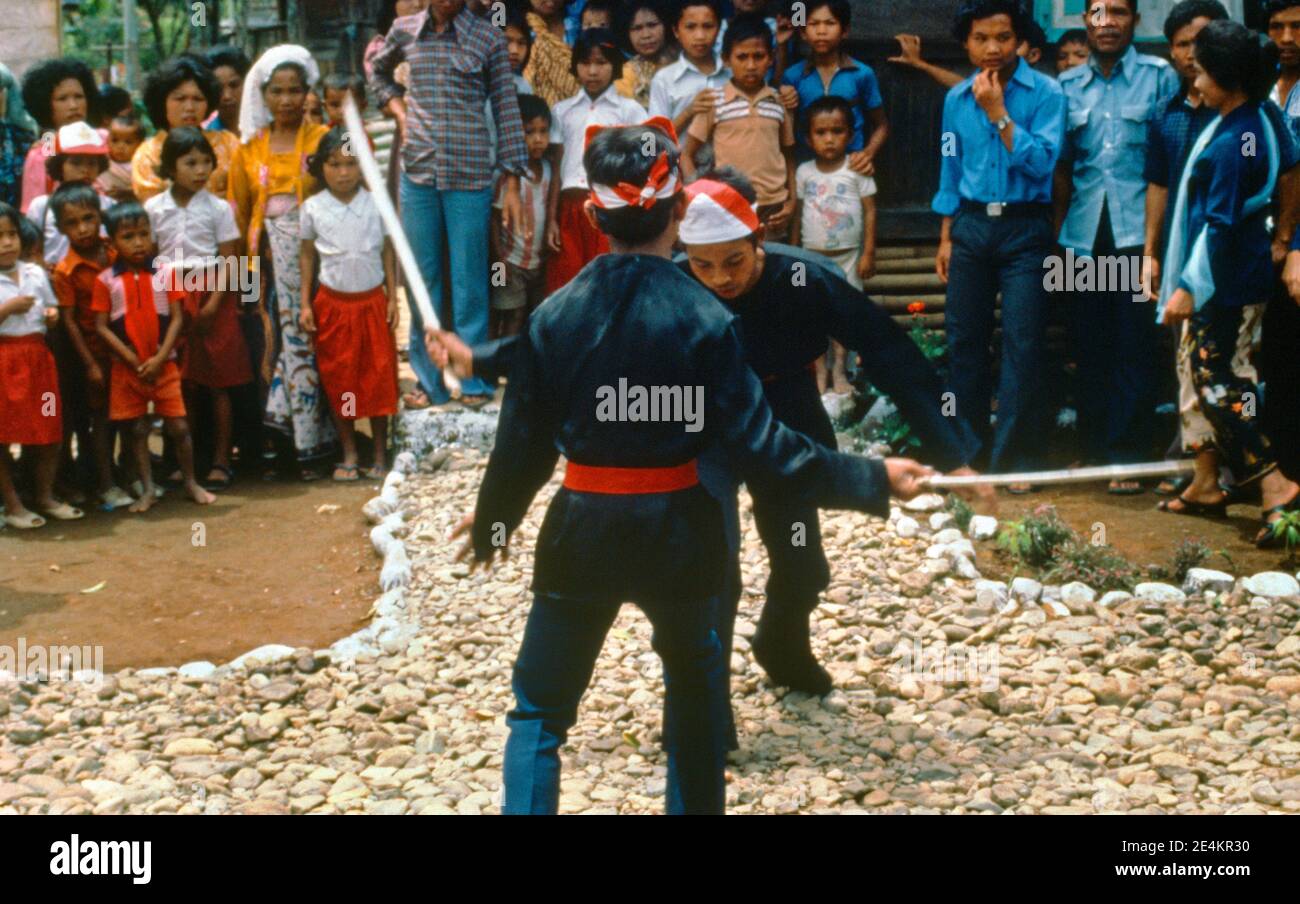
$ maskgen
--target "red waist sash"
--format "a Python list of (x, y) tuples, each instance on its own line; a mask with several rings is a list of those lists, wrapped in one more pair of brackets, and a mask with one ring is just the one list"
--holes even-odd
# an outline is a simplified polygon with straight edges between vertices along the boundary
[(583, 465), (571, 461), (567, 462), (563, 484), (568, 489), (580, 492), (612, 494), (640, 494), (672, 492), (696, 486), (698, 482), (697, 461), (693, 459), (683, 464), (669, 467), (639, 468), (604, 467)]

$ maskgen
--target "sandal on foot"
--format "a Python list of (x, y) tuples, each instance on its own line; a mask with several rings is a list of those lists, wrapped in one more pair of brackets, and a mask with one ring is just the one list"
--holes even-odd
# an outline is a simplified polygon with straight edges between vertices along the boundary
[(40, 528), (46, 524), (45, 519), (33, 512), (28, 511), (23, 515), (6, 514), (3, 519), (5, 524), (9, 527), (19, 530), (30, 530)]
[(1191, 483), (1191, 477), (1187, 476), (1176, 478), (1167, 478), (1163, 480), (1155, 487), (1153, 492), (1157, 495), (1164, 496), (1179, 496)]
[(1031, 484), (1012, 484), (1007, 486), (1007, 492), (1012, 495), (1025, 495), (1036, 492), (1037, 488)]
[(428, 395), (419, 389), (415, 389), (403, 394), (402, 399), (405, 408), (412, 410), (422, 410), (430, 407), (432, 403)]
[(339, 464), (335, 466), (332, 478), (333, 482), (347, 483), (356, 482), (360, 480), (358, 464)]
[(365, 476), (369, 479), (380, 480), (384, 480), (388, 473), (389, 469), (385, 467), (373, 466), (365, 470)]
[(135, 501), (133, 497), (120, 487), (113, 486), (99, 496), (101, 511), (114, 511), (120, 508), (128, 507)]
[(493, 396), (489, 395), (470, 395), (462, 397), (458, 400), (463, 407), (472, 410), (478, 410), (493, 401)]
[(1107, 488), (1107, 494), (1124, 496), (1141, 494), (1145, 491), (1139, 481), (1112, 481)]
[[(215, 491), (228, 489), (231, 485), (234, 477), (233, 473), (229, 467), (221, 465), (213, 465), (210, 470), (209, 477), (202, 485), (206, 490)], [(210, 477), (211, 472), (220, 472), (222, 476), (214, 480)]]
[(1300, 492), (1286, 503), (1268, 509), (1263, 512), (1263, 530), (1256, 536), (1255, 544), (1258, 549), (1270, 549), (1285, 546), (1285, 539), (1282, 532), (1287, 528), (1277, 529), (1285, 522), (1281, 517), (1276, 521), (1269, 521), (1270, 516), (1275, 515), (1281, 516), (1300, 511)]
[(54, 506), (42, 508), (44, 514), (56, 520), (63, 521), (71, 521), (81, 519), (85, 517), (85, 513), (80, 509), (63, 502), (58, 502)]
[[(1157, 507), (1159, 511), (1177, 515), (1212, 518), (1225, 518), (1227, 514), (1227, 503), (1226, 498), (1216, 503), (1203, 503), (1188, 499), (1181, 494), (1171, 499), (1167, 499), (1158, 503)], [(1176, 502), (1181, 508), (1173, 507)]]

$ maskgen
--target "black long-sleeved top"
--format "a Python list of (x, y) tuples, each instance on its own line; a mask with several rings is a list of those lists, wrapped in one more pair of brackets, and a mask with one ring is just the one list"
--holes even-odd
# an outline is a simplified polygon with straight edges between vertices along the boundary
[[(856, 509), (882, 515), (888, 513), (888, 481), (882, 462), (835, 453), (775, 421), (757, 376), (746, 364), (736, 319), (716, 298), (667, 259), (644, 255), (606, 254), (589, 263), (573, 281), (534, 312), (515, 346), (496, 441), (479, 494), (473, 531), (476, 557), (487, 558), (498, 523), (512, 534), (539, 489), (549, 480), (559, 454), (584, 465), (630, 468), (678, 466), (719, 443), (742, 475), (756, 475), (820, 507)], [(701, 598), (719, 591), (727, 556), (719, 505), (699, 486), (672, 493), (621, 495), (560, 491), (551, 503), (538, 539), (533, 587), (536, 592), (595, 599)], [(693, 433), (678, 421), (601, 420), (597, 415), (599, 391), (624, 379), (631, 386), (703, 387), (703, 428)]]
[[(968, 463), (978, 450), (978, 440), (959, 418), (943, 415), (943, 384), (935, 370), (905, 332), (866, 295), (852, 286), (823, 257), (786, 244), (766, 243), (764, 269), (754, 289), (724, 304), (740, 317), (746, 360), (763, 382), (764, 393), (778, 421), (826, 445), (835, 447), (834, 431), (819, 397), (815, 376), (807, 366), (824, 352), (828, 336), (860, 354), (868, 380), (890, 397), (921, 440), (929, 463), (947, 471)], [(512, 337), (474, 346), (474, 372), (489, 379), (508, 371), (516, 340)], [(678, 257), (677, 266), (690, 273), (685, 257)]]

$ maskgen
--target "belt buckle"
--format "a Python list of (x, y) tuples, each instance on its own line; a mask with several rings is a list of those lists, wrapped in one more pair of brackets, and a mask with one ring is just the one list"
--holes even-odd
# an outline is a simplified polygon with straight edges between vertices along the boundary
[(1004, 211), (1005, 205), (1003, 202), (990, 202), (985, 205), (986, 213), (989, 217), (1001, 217)]

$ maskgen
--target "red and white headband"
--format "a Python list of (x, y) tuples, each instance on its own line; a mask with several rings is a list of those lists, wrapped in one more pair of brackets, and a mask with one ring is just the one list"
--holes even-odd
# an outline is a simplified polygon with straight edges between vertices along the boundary
[[(657, 201), (673, 197), (679, 191), (680, 181), (676, 166), (670, 165), (667, 153), (661, 152), (647, 175), (645, 183), (639, 186), (624, 182), (611, 186), (592, 182), (590, 186), (591, 201), (596, 206), (608, 209), (615, 209), (630, 206), (640, 207), (649, 210)], [(654, 128), (664, 132), (676, 145), (677, 137), (671, 120), (664, 117), (652, 117), (639, 125)], [(598, 133), (607, 128), (635, 128), (639, 126), (611, 126), (591, 125), (586, 128), (584, 150)]]
[(715, 244), (748, 237), (758, 230), (759, 222), (755, 207), (749, 204), (739, 192), (725, 183), (708, 179), (698, 179), (686, 187), (688, 206), (679, 229), (679, 239), (686, 245)]

